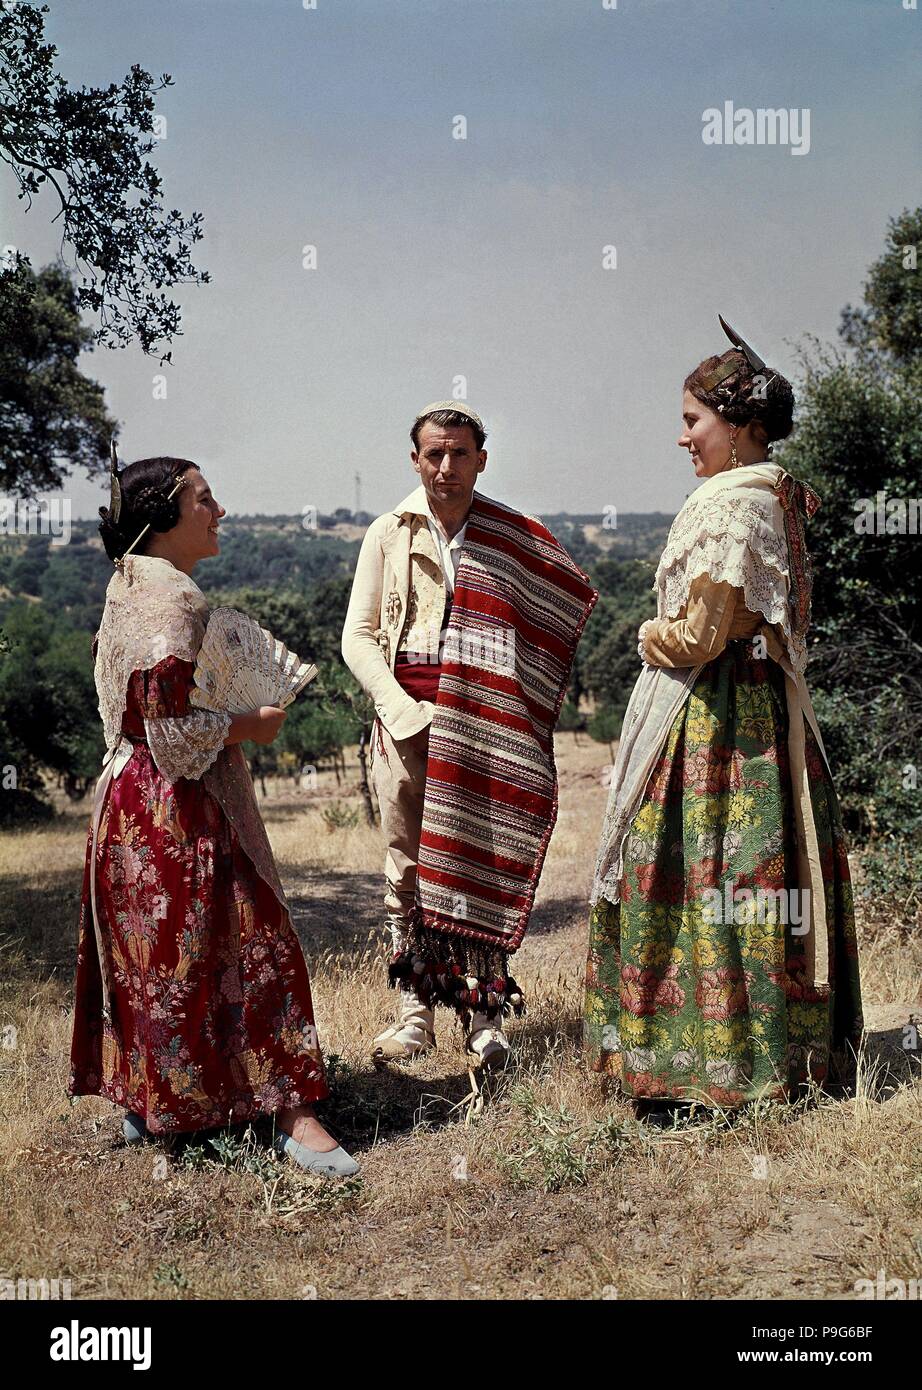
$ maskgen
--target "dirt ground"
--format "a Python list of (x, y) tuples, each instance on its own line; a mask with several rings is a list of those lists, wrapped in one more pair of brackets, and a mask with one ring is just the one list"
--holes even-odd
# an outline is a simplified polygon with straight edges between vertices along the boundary
[(68, 810), (47, 828), (0, 835), (0, 1279), (67, 1280), (74, 1298), (683, 1298), (687, 1299), (854, 1298), (857, 1279), (922, 1277), (922, 1052), (904, 1047), (913, 1015), (922, 1021), (922, 926), (904, 922), (894, 904), (859, 900), (867, 1043), (854, 1094), (763, 1107), (662, 1132), (637, 1123), (629, 1105), (581, 1067), (578, 1044), (588, 891), (605, 793), (604, 772), (611, 750), (571, 734), (557, 738), (562, 803), (532, 923), (515, 969), (531, 1003), (526, 1017), (509, 1025), (515, 1062), (490, 1088), (481, 1117), (465, 1125), (469, 1084), (458, 1026), (444, 1013), (436, 1054), (404, 1069), (377, 1073), (368, 1060), (370, 1044), (394, 1005), (385, 983), (380, 931), (383, 858), (377, 831), (362, 821), (330, 828), (329, 808), (360, 811), (354, 756), (342, 787), (325, 773), (311, 792), (271, 783), (264, 811), (310, 968), (321, 1037), (335, 1090), (323, 1118), (362, 1163), (362, 1176), (333, 1185), (302, 1174), (266, 1151), (262, 1134), (238, 1130), (175, 1147), (123, 1145), (119, 1114), (104, 1100), (66, 1098), (75, 936), (88, 807)]

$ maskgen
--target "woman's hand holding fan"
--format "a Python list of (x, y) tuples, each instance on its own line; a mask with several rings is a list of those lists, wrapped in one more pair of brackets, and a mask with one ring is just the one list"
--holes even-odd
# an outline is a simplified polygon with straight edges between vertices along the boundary
[(316, 666), (303, 660), (253, 620), (237, 610), (224, 607), (211, 612), (197, 660), (190, 703), (196, 707), (234, 714), (259, 712), (265, 707), (284, 709), (317, 674)]
[(240, 741), (247, 741), (265, 746), (271, 744), (278, 735), (287, 716), (287, 711), (278, 707), (262, 706), (258, 711), (234, 716), (231, 730), (236, 733), (239, 725)]

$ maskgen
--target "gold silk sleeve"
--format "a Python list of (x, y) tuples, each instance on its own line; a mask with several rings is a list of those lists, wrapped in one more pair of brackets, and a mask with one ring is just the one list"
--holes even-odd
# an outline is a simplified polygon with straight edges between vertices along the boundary
[(729, 638), (737, 606), (743, 604), (742, 589), (725, 582), (716, 582), (704, 573), (691, 582), (685, 614), (675, 619), (653, 619), (643, 624), (640, 630), (640, 645), (644, 659), (649, 665), (674, 668), (693, 667), (713, 660), (723, 651)]

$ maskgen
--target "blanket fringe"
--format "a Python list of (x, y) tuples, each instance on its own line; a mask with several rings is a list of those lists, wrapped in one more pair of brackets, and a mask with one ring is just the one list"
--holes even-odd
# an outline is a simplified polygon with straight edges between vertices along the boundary
[(523, 992), (508, 970), (508, 953), (497, 947), (428, 929), (418, 923), (411, 926), (405, 946), (389, 966), (390, 983), (394, 988), (412, 987), (427, 1008), (439, 1002), (453, 1009), (463, 1018), (474, 1012), (486, 1014), (490, 1019), (500, 1018), (511, 1012), (519, 1017), (525, 1010)]

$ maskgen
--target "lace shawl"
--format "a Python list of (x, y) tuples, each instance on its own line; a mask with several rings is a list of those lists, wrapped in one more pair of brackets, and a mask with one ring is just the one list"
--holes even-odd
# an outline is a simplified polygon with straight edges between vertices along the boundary
[[(192, 579), (163, 558), (131, 554), (110, 581), (98, 637), (95, 676), (109, 762), (120, 743), (131, 671), (150, 669), (170, 655), (194, 663), (210, 616), (206, 598)], [(148, 744), (158, 768), (170, 782), (182, 777), (199, 778), (223, 808), (245, 854), (285, 908), (287, 903), (257, 802), (246, 759), (240, 745), (223, 746), (231, 720), (228, 713), (197, 710), (183, 717), (144, 720)]]
[[(706, 480), (688, 499), (674, 520), (656, 574), (658, 618), (675, 619), (686, 605), (692, 580), (706, 572), (714, 582), (728, 582), (742, 590), (746, 607), (780, 628), (793, 672), (802, 674), (807, 662), (805, 626), (791, 604), (792, 575), (783, 484), (790, 477), (777, 464), (761, 463), (720, 473)], [(809, 572), (800, 578), (809, 584)]]
[(206, 599), (192, 579), (163, 558), (132, 554), (125, 559), (123, 572), (116, 569), (108, 585), (105, 606), (98, 634), (95, 677), (107, 751), (111, 751), (120, 743), (130, 677), (134, 670), (150, 670), (169, 655), (194, 663), (207, 625), (208, 607)]

